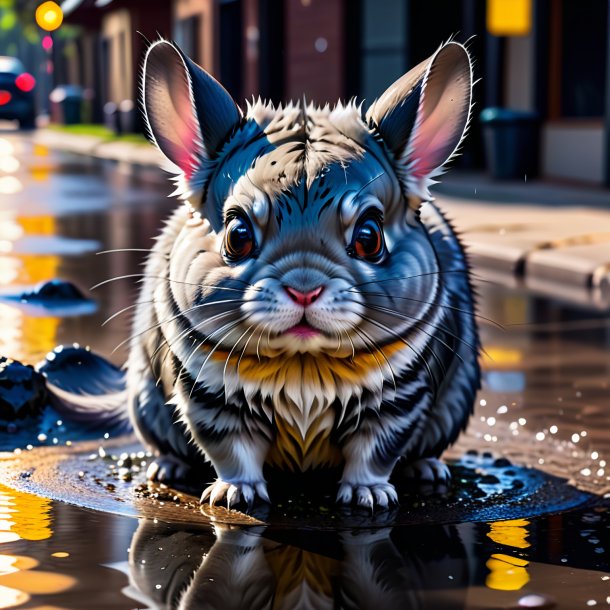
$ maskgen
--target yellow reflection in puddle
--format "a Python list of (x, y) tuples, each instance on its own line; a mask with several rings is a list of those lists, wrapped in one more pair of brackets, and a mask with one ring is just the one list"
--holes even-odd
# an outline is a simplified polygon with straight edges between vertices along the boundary
[(46, 540), (52, 536), (51, 512), (51, 500), (13, 490), (0, 484), (0, 518), (9, 523), (9, 529), (0, 532), (0, 534), (8, 534), (17, 535), (17, 539), (34, 540)]
[[(521, 589), (530, 579), (527, 569), (529, 561), (505, 554), (492, 554), (486, 565), (490, 572), (486, 579), (486, 586), (491, 589), (506, 591), (513, 591)], [(527, 528), (530, 522), (523, 519), (512, 520), (489, 523), (490, 530), (486, 535), (497, 544), (518, 549), (527, 549), (530, 545), (527, 539), (529, 533)]]
[[(30, 595), (51, 594), (65, 591), (76, 584), (76, 579), (66, 575), (36, 570), (39, 563), (36, 559), (25, 556), (0, 554), (0, 609), (16, 607), (25, 603), (31, 599)], [(51, 501), (45, 498), (19, 492), (0, 485), (0, 544), (20, 540), (40, 541), (49, 539), (52, 535), (51, 518)]]
[(516, 548), (523, 549), (528, 548), (531, 544), (527, 541), (528, 533), (527, 527), (530, 522), (523, 519), (517, 519), (490, 523), (490, 531), (486, 534), (491, 540), (499, 544)]
[(30, 596), (28, 594), (21, 591), (0, 585), (0, 609), (11, 608), (21, 605), (30, 600)]
[(506, 591), (515, 591), (520, 589), (529, 582), (530, 578), (527, 569), (529, 562), (520, 559), (501, 554), (495, 554), (487, 561), (486, 566), (490, 571), (486, 579), (486, 586), (491, 589)]
[[(61, 321), (55, 317), (40, 317), (24, 316), (22, 311), (7, 305), (0, 305), (0, 327), (7, 330), (0, 339), (0, 353), (28, 361), (39, 358), (55, 346), (58, 327)], [(0, 284), (34, 284), (57, 277), (61, 260), (60, 256), (44, 254), (24, 254), (16, 256), (0, 256)], [(24, 236), (54, 236), (57, 231), (55, 220), (50, 214), (40, 216), (8, 218), (0, 220), (0, 247), (0, 251), (10, 252), (14, 241)]]

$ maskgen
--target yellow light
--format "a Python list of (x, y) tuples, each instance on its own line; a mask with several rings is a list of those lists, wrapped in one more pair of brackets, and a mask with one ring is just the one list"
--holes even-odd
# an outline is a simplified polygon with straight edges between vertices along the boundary
[(532, 14), (532, 5), (531, 0), (487, 0), (487, 29), (489, 33), (495, 36), (525, 36), (529, 34), (531, 30)]
[(515, 591), (520, 589), (531, 580), (527, 571), (528, 561), (502, 554), (493, 554), (486, 563), (486, 566), (490, 571), (486, 579), (486, 586), (491, 589), (505, 591)]
[(55, 2), (51, 1), (47, 1), (38, 6), (35, 15), (35, 20), (39, 27), (46, 31), (53, 31), (60, 27), (63, 20), (63, 13), (59, 5)]

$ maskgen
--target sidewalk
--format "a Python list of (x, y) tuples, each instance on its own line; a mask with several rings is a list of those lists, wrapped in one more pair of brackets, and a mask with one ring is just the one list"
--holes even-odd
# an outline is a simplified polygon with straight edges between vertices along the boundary
[(610, 192), (600, 188), (567, 186), (545, 181), (523, 182), (494, 182), (483, 174), (456, 173), (446, 175), (443, 183), (434, 189), (436, 200), (454, 222), (468, 248), (471, 261), (478, 274), (487, 279), (516, 287), (523, 287), (538, 293), (602, 309), (610, 309)]
[(154, 147), (150, 145), (116, 141), (109, 141), (101, 137), (84, 135), (77, 135), (49, 129), (37, 129), (32, 136), (32, 142), (57, 150), (88, 155), (98, 158), (139, 165), (157, 167), (162, 165), (167, 166), (167, 159)]
[[(433, 192), (438, 203), (455, 225), (468, 249), (476, 273), (486, 279), (513, 287), (523, 287), (536, 293), (599, 309), (610, 309), (610, 191), (600, 188), (556, 184), (545, 181), (495, 182), (483, 174), (453, 170), (444, 176), (442, 183), (436, 186)], [(101, 138), (63, 133), (42, 128), (33, 134), (33, 141), (51, 148), (142, 166), (168, 166), (167, 160), (152, 146), (123, 142), (109, 142)]]

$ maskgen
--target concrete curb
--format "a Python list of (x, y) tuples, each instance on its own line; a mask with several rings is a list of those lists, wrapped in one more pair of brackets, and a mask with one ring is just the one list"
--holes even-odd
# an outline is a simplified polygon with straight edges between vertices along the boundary
[(33, 134), (32, 141), (36, 144), (46, 146), (52, 149), (92, 156), (97, 158), (110, 160), (148, 167), (162, 168), (171, 170), (167, 160), (154, 146), (147, 144), (140, 144), (128, 142), (110, 141), (100, 137), (73, 134), (47, 129), (40, 129)]

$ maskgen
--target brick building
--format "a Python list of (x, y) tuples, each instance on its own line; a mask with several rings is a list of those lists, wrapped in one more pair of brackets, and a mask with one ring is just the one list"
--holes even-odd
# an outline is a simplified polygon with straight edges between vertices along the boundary
[(102, 100), (118, 101), (121, 96), (135, 96), (135, 81), (147, 39), (154, 40), (159, 34), (175, 39), (188, 54), (222, 81), (237, 100), (259, 95), (276, 101), (305, 97), (320, 103), (357, 96), (370, 101), (403, 72), (432, 53), (442, 42), (452, 37), (468, 44), (475, 58), (475, 77), (482, 79), (475, 89), (475, 122), (460, 164), (482, 167), (483, 155), (476, 110), (493, 105), (537, 112), (541, 120), (541, 174), (610, 186), (610, 80), (607, 76), (609, 47), (608, 0), (511, 0), (508, 6), (527, 12), (526, 28), (514, 35), (491, 34), (487, 23), (492, 4), (507, 5), (493, 0), (108, 0), (65, 0), (67, 21), (84, 26), (83, 42), (90, 36), (97, 41), (99, 71), (84, 51), (76, 55), (93, 67), (80, 69), (82, 79), (99, 79), (96, 88)]

